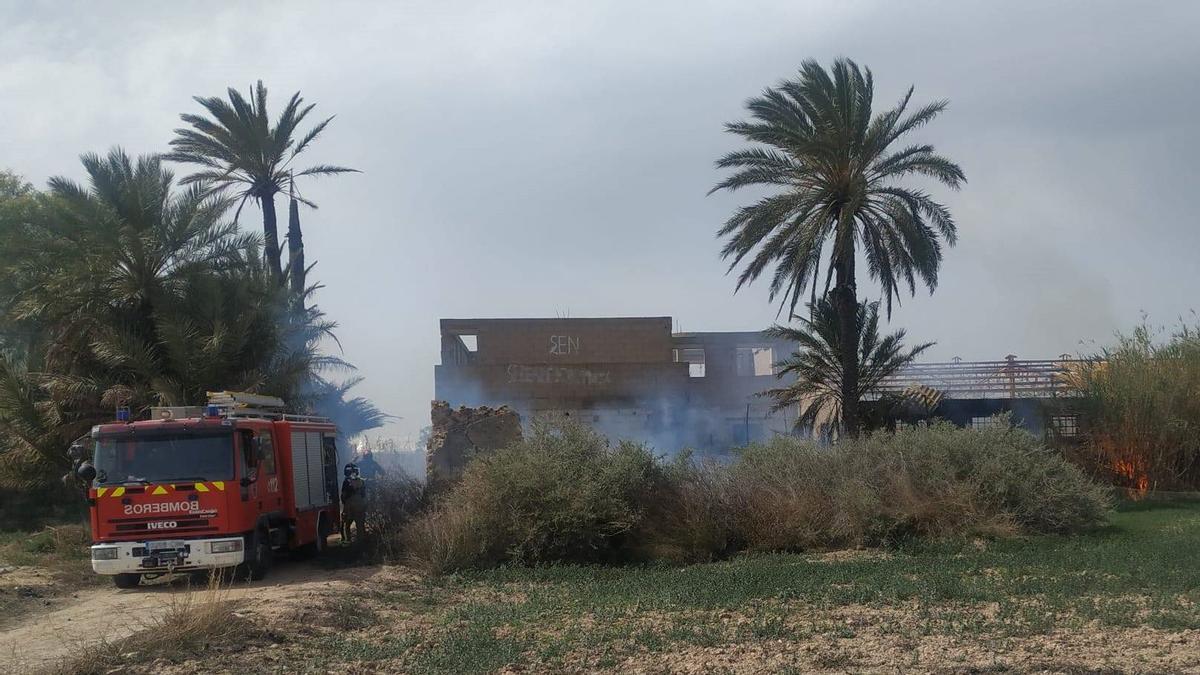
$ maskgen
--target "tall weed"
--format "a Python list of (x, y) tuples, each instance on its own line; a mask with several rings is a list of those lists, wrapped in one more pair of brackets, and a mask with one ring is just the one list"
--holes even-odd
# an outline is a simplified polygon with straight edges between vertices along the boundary
[(1101, 353), (1087, 366), (1073, 373), (1084, 407), (1085, 464), (1099, 477), (1134, 490), (1200, 490), (1200, 327), (1182, 324), (1163, 341), (1146, 325), (1139, 326), (1131, 334), (1120, 336), (1116, 346)]

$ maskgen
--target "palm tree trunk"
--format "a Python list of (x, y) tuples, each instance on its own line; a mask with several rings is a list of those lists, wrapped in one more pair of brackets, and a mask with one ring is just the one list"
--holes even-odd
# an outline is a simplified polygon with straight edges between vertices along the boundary
[(291, 291), (293, 295), (292, 301), (302, 306), (304, 293), (306, 286), (306, 276), (304, 252), (298, 209), (298, 203), (293, 196), (289, 203), (288, 241)]
[(277, 217), (272, 194), (261, 197), (260, 201), (263, 214), (263, 227), (267, 261), (273, 278), (279, 283), (283, 284), (283, 276), (281, 262), (281, 256), (277, 228)]
[(859, 328), (857, 324), (857, 307), (854, 252), (852, 248), (836, 265), (836, 286), (834, 290), (834, 299), (838, 317), (842, 373), (841, 386), (842, 422), (842, 432), (848, 437), (857, 437), (860, 427), (858, 386), (859, 366), (858, 344), (859, 340)]

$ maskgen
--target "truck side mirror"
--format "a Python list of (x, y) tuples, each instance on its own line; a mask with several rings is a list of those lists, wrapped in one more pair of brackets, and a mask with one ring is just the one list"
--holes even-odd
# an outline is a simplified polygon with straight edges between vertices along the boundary
[(87, 462), (82, 462), (76, 470), (76, 476), (81, 480), (89, 483), (95, 479), (97, 475), (97, 470), (93, 465)]

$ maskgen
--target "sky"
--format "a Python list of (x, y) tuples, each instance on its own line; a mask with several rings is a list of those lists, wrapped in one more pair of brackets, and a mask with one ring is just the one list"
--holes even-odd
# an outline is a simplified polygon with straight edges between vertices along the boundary
[(735, 208), (756, 197), (751, 193), (705, 195), (721, 177), (712, 162), (741, 144), (722, 125), (744, 117), (744, 100), (795, 74), (802, 60), (849, 57), (873, 69), (877, 108), (889, 107), (913, 84), (915, 103), (948, 98), (948, 112), (914, 136), (960, 163), (969, 181), (960, 192), (935, 191), (959, 223), (959, 244), (947, 250), (937, 290), (905, 298), (890, 320), (914, 341), (935, 340), (930, 359), (1048, 358), (1094, 350), (1146, 318), (1156, 326), (1196, 320), (1200, 229), (1192, 199), (1200, 184), (1200, 39), (1200, 2), (944, 2), (786, 1), (290, 3), (0, 2), (0, 164), (42, 187), (51, 175), (83, 180), (78, 155), (120, 146), (136, 154), (164, 152), (182, 113), (200, 111), (191, 96), (214, 96), (264, 80), (277, 107), (295, 90), (335, 120), (307, 153), (311, 162), (348, 165), (363, 173), (313, 180), (303, 192), (321, 208), (302, 213), (306, 253), (324, 287), (316, 300), (338, 326), (343, 354), (367, 379), (355, 390), (398, 418), (378, 434), (405, 440), (427, 424), (442, 317), (673, 316), (678, 330), (754, 330), (776, 321), (762, 283), (735, 292), (714, 233)]

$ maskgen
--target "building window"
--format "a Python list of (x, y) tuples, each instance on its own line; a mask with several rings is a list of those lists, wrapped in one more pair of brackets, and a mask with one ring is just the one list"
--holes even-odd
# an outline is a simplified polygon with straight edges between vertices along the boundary
[(474, 353), (478, 351), (478, 336), (475, 334), (464, 334), (458, 336), (464, 347), (469, 352)]
[(997, 416), (974, 416), (971, 421), (971, 427), (977, 429), (1002, 426), (1003, 424), (1003, 417)]
[(775, 374), (773, 347), (742, 347), (736, 349), (736, 375), (741, 376), (766, 376)]
[(674, 350), (675, 362), (684, 362), (689, 364), (689, 377), (696, 378), (701, 378), (705, 377), (705, 352), (703, 348), (683, 348)]
[(1078, 417), (1075, 415), (1057, 415), (1051, 417), (1051, 427), (1058, 436), (1065, 437), (1074, 437), (1078, 435)]

